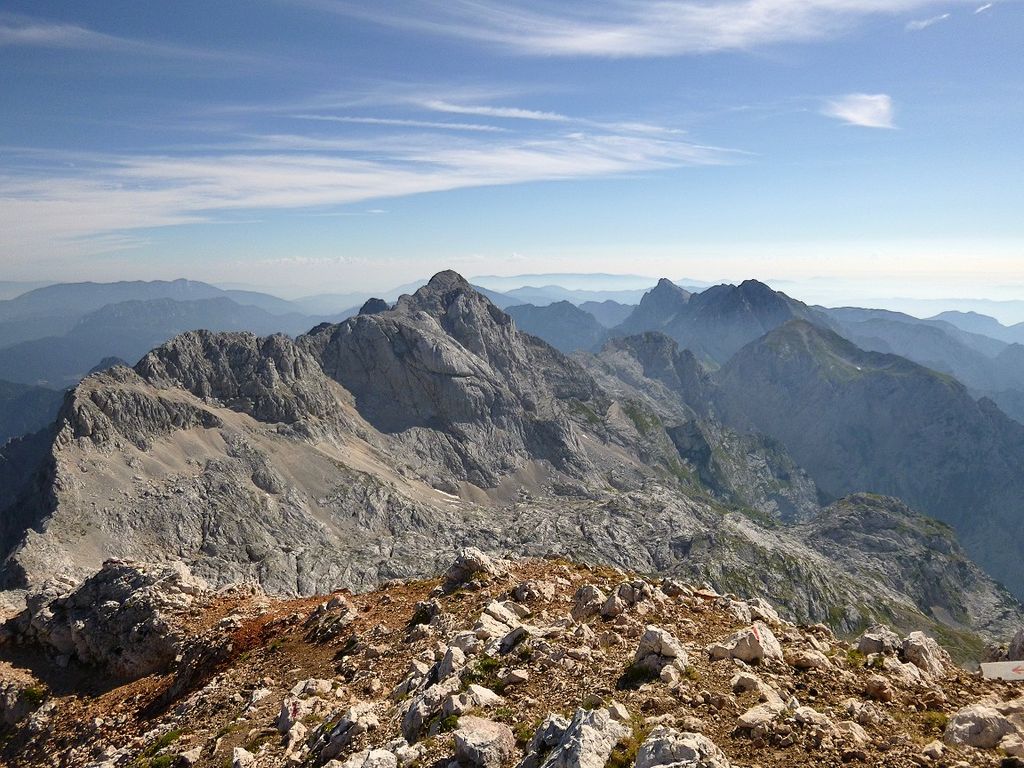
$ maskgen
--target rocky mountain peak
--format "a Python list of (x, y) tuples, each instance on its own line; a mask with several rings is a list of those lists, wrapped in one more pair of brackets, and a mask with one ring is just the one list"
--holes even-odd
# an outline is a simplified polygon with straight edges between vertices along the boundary
[(370, 298), (363, 304), (358, 313), (358, 314), (363, 315), (378, 314), (382, 312), (389, 311), (391, 307), (387, 302), (379, 298)]
[(354, 395), (360, 414), (385, 433), (415, 438), (415, 450), (426, 452), (461, 479), (492, 487), (500, 476), (531, 459), (544, 458), (574, 474), (587, 464), (559, 401), (571, 398), (587, 401), (596, 398), (597, 386), (581, 368), (546, 344), (517, 330), (514, 322), (454, 271), (441, 272), (413, 294), (401, 297), (393, 310), (354, 317), (337, 326), (322, 328), (299, 342), (319, 360), (325, 372)]
[(411, 295), (403, 295), (396, 306), (396, 310), (416, 308), (435, 314), (442, 313), (454, 301), (461, 297), (471, 296), (485, 299), (460, 274), (452, 270), (445, 270), (434, 275), (430, 280)]
[(672, 307), (677, 308), (688, 300), (692, 294), (666, 278), (661, 278), (653, 289), (647, 292), (641, 300), (641, 306), (646, 302), (648, 306), (661, 306), (667, 308)]
[(644, 294), (639, 304), (633, 312), (616, 330), (626, 334), (659, 329), (669, 324), (685, 311), (691, 297), (690, 293), (666, 278), (661, 278), (653, 289)]

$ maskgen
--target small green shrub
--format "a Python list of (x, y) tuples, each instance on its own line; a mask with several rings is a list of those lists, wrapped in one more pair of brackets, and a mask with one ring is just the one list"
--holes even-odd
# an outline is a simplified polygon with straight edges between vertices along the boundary
[(635, 765), (638, 751), (649, 734), (649, 729), (645, 726), (634, 723), (631, 735), (614, 747), (605, 768), (631, 768)]
[(458, 721), (459, 719), (457, 715), (450, 715), (440, 719), (438, 722), (438, 732), (445, 733), (453, 731), (458, 728)]
[(29, 705), (35, 708), (40, 706), (44, 702), (48, 695), (49, 691), (44, 685), (33, 685), (22, 690), (22, 695)]

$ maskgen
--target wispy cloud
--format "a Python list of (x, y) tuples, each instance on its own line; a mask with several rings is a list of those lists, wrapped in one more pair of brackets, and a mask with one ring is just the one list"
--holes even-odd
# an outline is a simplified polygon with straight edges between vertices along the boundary
[(346, 0), (304, 0), (308, 6), (397, 28), (470, 40), (507, 49), (524, 55), (633, 57), (678, 55), (749, 49), (771, 44), (822, 39), (841, 34), (867, 17), (908, 13), (945, 4), (932, 0), (742, 0), (711, 2), (692, 0), (609, 0), (575, 4), (555, 4), (541, 0), (383, 0), (371, 4)]
[(912, 20), (907, 23), (905, 28), (909, 31), (920, 31), (939, 23), (949, 19), (951, 15), (948, 12), (928, 18), (919, 20)]
[(475, 105), (455, 104), (444, 100), (430, 99), (418, 103), (425, 108), (433, 111), (456, 114), (507, 119), (544, 121), (549, 122), (567, 122), (571, 120), (568, 116), (557, 113), (512, 107), (485, 105)]
[(101, 51), (163, 58), (250, 62), (256, 61), (253, 57), (226, 52), (168, 44), (163, 42), (130, 38), (105, 33), (75, 24), (49, 21), (13, 14), (0, 13), (0, 47), (29, 47)]
[(446, 130), (478, 132), (503, 132), (507, 130), (497, 126), (484, 124), (445, 122), (410, 119), (357, 116), (324, 115), (310, 114), (295, 114), (290, 116), (294, 119), (347, 124), (360, 124), (403, 128), (407, 127)]
[(865, 127), (890, 129), (894, 127), (893, 122), (894, 117), (891, 97), (886, 94), (872, 94), (854, 93), (841, 96), (826, 103), (822, 110), (823, 115), (838, 119), (850, 125)]
[(375, 200), (455, 189), (546, 181), (605, 177), (686, 166), (731, 163), (739, 157), (730, 151), (660, 136), (592, 131), (588, 132), (554, 132), (540, 138), (481, 134), (473, 138), (439, 133), (428, 136), (396, 137), (382, 143), (377, 137), (349, 138), (336, 142), (313, 137), (265, 136), (251, 139), (251, 148), (164, 155), (77, 158), (74, 170), (61, 169), (58, 156), (39, 161), (40, 172), (0, 176), (0, 251), (24, 254), (53, 251), (56, 243), (77, 252), (91, 238), (129, 233), (134, 230), (222, 220), (225, 215), (245, 211), (290, 210), (319, 210)]
[(979, 14), (989, 10), (993, 7), (993, 3), (986, 3), (974, 9), (974, 14)]

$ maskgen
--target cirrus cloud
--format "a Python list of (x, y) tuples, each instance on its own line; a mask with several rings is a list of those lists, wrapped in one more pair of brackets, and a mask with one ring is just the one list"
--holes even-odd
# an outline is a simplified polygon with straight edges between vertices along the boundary
[(822, 114), (840, 120), (849, 125), (872, 128), (891, 129), (895, 127), (893, 123), (894, 117), (891, 97), (886, 94), (851, 93), (828, 101), (823, 107)]

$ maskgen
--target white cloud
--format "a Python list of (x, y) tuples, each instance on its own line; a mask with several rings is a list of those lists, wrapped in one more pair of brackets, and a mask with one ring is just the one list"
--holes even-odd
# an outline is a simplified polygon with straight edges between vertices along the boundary
[(471, 137), (440, 133), (427, 136), (350, 138), (338, 141), (286, 136), (253, 136), (247, 146), (169, 156), (160, 155), (75, 157), (75, 169), (56, 172), (61, 155), (41, 159), (32, 151), (24, 156), (29, 167), (35, 162), (38, 173), (0, 176), (0, 251), (23, 258), (60, 251), (65, 254), (97, 250), (88, 240), (150, 228), (224, 220), (226, 214), (248, 211), (321, 209), (375, 200), (446, 190), (553, 180), (597, 178), (692, 165), (722, 164), (736, 160), (732, 152), (665, 137), (596, 131), (553, 134), (529, 139), (501, 134)]
[(993, 7), (993, 3), (986, 3), (974, 9), (974, 14), (979, 14), (989, 10)]
[(891, 96), (884, 94), (872, 94), (855, 93), (842, 96), (827, 102), (821, 111), (824, 115), (838, 119), (850, 125), (874, 128), (893, 129), (893, 110)]
[(936, 24), (949, 19), (950, 15), (948, 12), (925, 19), (908, 21), (905, 28), (909, 31), (921, 31)]
[(586, 3), (558, 4), (537, 0), (381, 0), (371, 4), (349, 0), (304, 0), (308, 6), (393, 27), (429, 34), (460, 38), (505, 48), (524, 55), (637, 57), (694, 54), (731, 50), (744, 50), (771, 44), (822, 39), (841, 34), (867, 17), (902, 14), (968, 0), (796, 0), (596, 0)]

